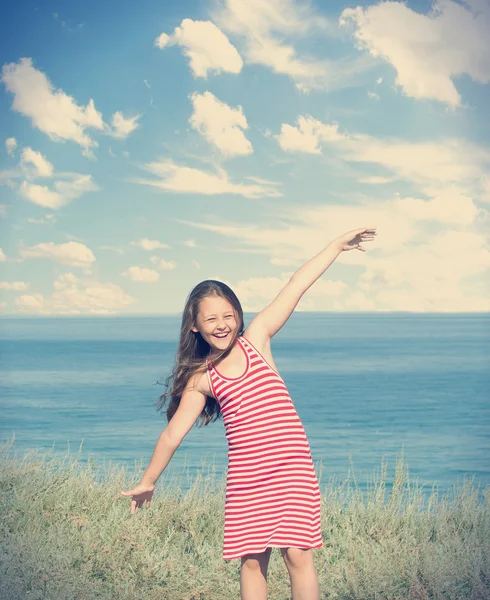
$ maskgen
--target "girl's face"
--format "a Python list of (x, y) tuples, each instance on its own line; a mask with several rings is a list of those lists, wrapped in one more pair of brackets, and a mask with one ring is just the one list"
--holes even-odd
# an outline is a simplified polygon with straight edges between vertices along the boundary
[(233, 307), (227, 299), (216, 295), (211, 295), (206, 297), (200, 302), (195, 326), (191, 331), (199, 332), (206, 342), (210, 345), (211, 349), (218, 352), (222, 352), (227, 349), (234, 334), (238, 327)]

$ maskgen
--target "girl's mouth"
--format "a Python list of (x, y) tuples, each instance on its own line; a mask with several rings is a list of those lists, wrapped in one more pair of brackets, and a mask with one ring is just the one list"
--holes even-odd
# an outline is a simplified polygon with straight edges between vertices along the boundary
[(223, 339), (227, 337), (229, 332), (222, 334), (213, 334), (213, 336), (219, 339)]

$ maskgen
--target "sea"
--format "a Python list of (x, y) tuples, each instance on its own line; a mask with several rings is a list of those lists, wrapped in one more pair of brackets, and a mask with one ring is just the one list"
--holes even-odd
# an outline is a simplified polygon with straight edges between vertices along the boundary
[[(363, 495), (380, 479), (384, 464), (387, 492), (392, 488), (397, 463), (405, 468), (411, 485), (416, 485), (425, 497), (436, 490), (439, 496), (457, 494), (463, 483), (476, 489), (479, 497), (490, 484), (490, 313), (326, 313), (295, 312), (271, 341), (274, 361), (286, 384), (305, 429), (322, 491), (330, 486), (352, 482)], [(173, 365), (179, 337), (181, 315), (122, 316), (4, 316), (0, 318), (0, 444), (20, 457), (37, 453), (55, 457), (70, 456), (85, 464), (90, 460), (101, 477), (122, 467), (136, 478), (144, 472), (159, 436), (167, 424), (166, 415), (157, 411), (156, 404)], [(227, 444), (222, 419), (203, 427), (194, 426), (177, 449), (160, 481), (165, 482), (177, 477), (184, 493), (200, 476), (223, 481), (227, 467)], [(245, 313), (245, 327), (255, 315)]]

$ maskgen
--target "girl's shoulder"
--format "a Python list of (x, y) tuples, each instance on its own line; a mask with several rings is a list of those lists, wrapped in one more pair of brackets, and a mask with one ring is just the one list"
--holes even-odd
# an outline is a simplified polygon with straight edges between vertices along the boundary
[(203, 372), (199, 371), (193, 375), (191, 379), (193, 380), (191, 385), (199, 392), (206, 396), (214, 397), (210, 385), (207, 369)]

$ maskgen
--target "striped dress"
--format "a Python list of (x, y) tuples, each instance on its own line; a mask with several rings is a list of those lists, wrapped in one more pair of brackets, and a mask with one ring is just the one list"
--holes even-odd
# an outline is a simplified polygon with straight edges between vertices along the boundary
[(245, 554), (263, 552), (269, 547), (317, 548), (322, 546), (320, 515), (320, 490), (306, 433), (282, 378), (244, 336), (236, 340), (246, 356), (246, 371), (238, 378), (225, 377), (208, 361), (208, 375), (211, 389), (221, 408), (228, 445), (228, 466), (226, 486), (223, 559), (232, 560)]

